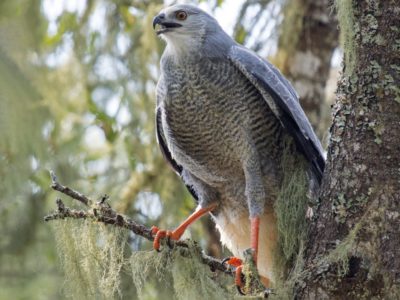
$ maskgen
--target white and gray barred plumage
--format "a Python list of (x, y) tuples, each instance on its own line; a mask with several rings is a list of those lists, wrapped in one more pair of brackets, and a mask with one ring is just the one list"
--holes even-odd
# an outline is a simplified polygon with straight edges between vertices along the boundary
[[(292, 139), (295, 145), (291, 149), (294, 155), (301, 155), (307, 161), (310, 186), (316, 187), (321, 180), (324, 167), (323, 149), (299, 103), (297, 94), (289, 83), (274, 66), (234, 41), (222, 30), (215, 19), (196, 7), (189, 5), (177, 5), (164, 9), (157, 17), (157, 22), (163, 25), (159, 33), (168, 43), (161, 60), (161, 75), (157, 88), (156, 129), (158, 141), (165, 157), (185, 183), (201, 207), (217, 201), (218, 207), (213, 214), (223, 241), (235, 255), (241, 256), (241, 251), (248, 247), (245, 235), (249, 233), (245, 225), (234, 224), (233, 220), (246, 220), (250, 217), (273, 214), (273, 205), (282, 184), (283, 176), (281, 162), (286, 139)], [(187, 13), (187, 20), (181, 21), (176, 19), (176, 12), (182, 10)], [(263, 270), (259, 271), (271, 277), (271, 269)]]

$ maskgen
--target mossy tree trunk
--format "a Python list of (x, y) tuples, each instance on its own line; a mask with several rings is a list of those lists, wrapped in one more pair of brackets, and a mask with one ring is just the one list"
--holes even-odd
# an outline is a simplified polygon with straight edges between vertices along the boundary
[(332, 54), (335, 49), (338, 45), (338, 37), (337, 22), (335, 14), (330, 9), (330, 0), (317, 1), (313, 0), (289, 0), (284, 7), (284, 17), (280, 32), (278, 43), (278, 51), (276, 56), (273, 61), (285, 75), (294, 85), (296, 90), (299, 94), (301, 103), (318, 135), (322, 138), (328, 127), (328, 113), (322, 111), (322, 107), (325, 107), (325, 89), (329, 76)]
[(320, 205), (316, 212), (316, 220), (311, 226), (305, 264), (306, 275), (304, 281), (298, 284), (297, 295), (299, 299), (400, 299), (400, 96), (399, 92), (400, 74), (400, 9), (398, 0), (337, 0), (337, 7), (341, 38), (344, 44), (344, 70), (339, 84), (336, 102), (333, 113), (333, 120), (327, 164), (320, 196)]

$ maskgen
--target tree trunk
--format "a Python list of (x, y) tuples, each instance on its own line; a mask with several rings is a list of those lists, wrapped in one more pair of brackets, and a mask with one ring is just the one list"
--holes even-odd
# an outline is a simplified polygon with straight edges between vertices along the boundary
[(294, 0), (287, 3), (284, 9), (284, 17), (278, 44), (278, 51), (276, 56), (274, 62), (285, 75), (293, 84), (300, 97), (301, 104), (320, 138), (322, 138), (329, 125), (328, 121), (329, 113), (321, 111), (323, 107), (328, 107), (325, 103), (325, 88), (329, 77), (329, 73), (331, 65), (331, 60), (333, 52), (338, 45), (338, 38), (337, 21), (335, 16), (330, 10), (330, 0), (317, 1), (311, 0)]
[(298, 284), (298, 299), (400, 299), (400, 121), (400, 95), (399, 91), (400, 67), (400, 8), (397, 0), (379, 0), (375, 1), (355, 0), (337, 0), (337, 7), (341, 38), (344, 44), (344, 70), (339, 84), (336, 102), (334, 109), (328, 158), (320, 196), (320, 205), (316, 213), (316, 219), (311, 225), (305, 263), (306, 275), (304, 281)]

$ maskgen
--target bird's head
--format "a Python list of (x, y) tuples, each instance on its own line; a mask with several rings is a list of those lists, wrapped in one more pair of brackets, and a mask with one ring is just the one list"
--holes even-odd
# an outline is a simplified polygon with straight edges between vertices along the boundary
[(157, 35), (161, 36), (167, 43), (170, 46), (176, 50), (182, 50), (178, 52), (192, 52), (189, 50), (198, 50), (204, 46), (208, 41), (219, 40), (223, 43), (224, 40), (231, 40), (222, 29), (214, 18), (196, 6), (185, 4), (178, 4), (163, 9), (153, 20), (153, 27), (156, 31)]

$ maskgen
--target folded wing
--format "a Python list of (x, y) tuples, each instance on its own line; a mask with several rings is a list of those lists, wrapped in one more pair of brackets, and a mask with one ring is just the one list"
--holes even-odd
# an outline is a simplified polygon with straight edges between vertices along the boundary
[(309, 121), (299, 103), (298, 96), (294, 89), (278, 70), (273, 65), (259, 57), (251, 51), (239, 45), (234, 45), (230, 50), (228, 57), (232, 62), (259, 91), (283, 126), (293, 138), (299, 151), (301, 151), (310, 164), (311, 170), (320, 183), (325, 164), (322, 146), (314, 132)]

